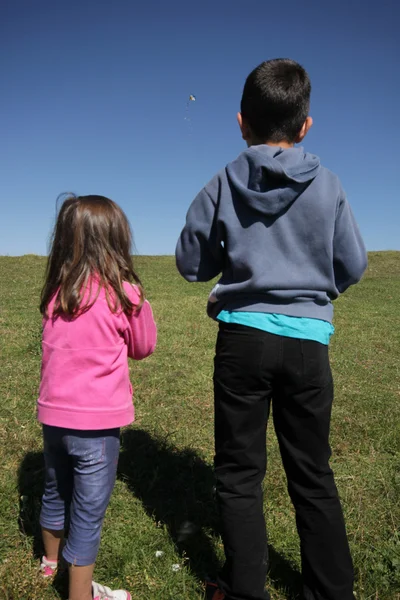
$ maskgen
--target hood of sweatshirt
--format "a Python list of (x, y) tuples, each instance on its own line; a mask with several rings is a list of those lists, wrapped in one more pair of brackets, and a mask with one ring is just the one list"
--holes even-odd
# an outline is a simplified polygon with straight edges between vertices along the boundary
[(284, 148), (262, 144), (263, 145), (252, 146), (246, 151), (241, 153), (237, 159), (227, 165), (226, 170), (228, 180), (231, 187), (240, 198), (244, 202), (254, 210), (265, 215), (276, 216), (288, 209), (291, 204), (299, 197), (317, 175), (320, 169), (320, 162), (317, 156), (304, 152), (303, 148)]

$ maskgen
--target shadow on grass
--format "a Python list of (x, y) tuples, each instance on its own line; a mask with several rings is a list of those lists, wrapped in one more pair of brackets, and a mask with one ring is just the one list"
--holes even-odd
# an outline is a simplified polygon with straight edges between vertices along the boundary
[[(118, 470), (120, 479), (124, 480), (134, 495), (140, 499), (148, 515), (156, 521), (165, 525), (179, 553), (187, 558), (190, 569), (199, 580), (203, 580), (207, 576), (214, 577), (220, 565), (214, 549), (214, 543), (218, 537), (218, 522), (214, 498), (214, 478), (212, 468), (207, 464), (191, 449), (177, 450), (167, 440), (154, 437), (144, 430), (133, 428), (123, 432), (121, 440), (121, 451)], [(269, 577), (277, 588), (287, 590), (287, 597), (294, 600), (301, 595), (301, 580), (300, 575), (287, 560), (270, 546), (269, 551), (270, 564)]]
[(18, 479), (20, 503), (19, 522), (20, 533), (33, 538), (33, 548), (34, 558), (39, 559), (43, 554), (43, 547), (39, 520), (41, 504), (41, 499), (44, 487), (44, 463), (43, 454), (38, 452), (29, 452), (25, 456), (20, 465)]
[(214, 480), (212, 470), (194, 451), (187, 449), (180, 451), (176, 449), (165, 440), (153, 437), (146, 431), (135, 428), (124, 431), (121, 440), (121, 451), (119, 463), (119, 477), (124, 480), (134, 495), (140, 499), (147, 514), (167, 527), (169, 534), (179, 552), (187, 557), (191, 570), (202, 580), (206, 574), (212, 574), (218, 566), (218, 560), (215, 554), (211, 537), (215, 535), (217, 522), (214, 505), (213, 490)]
[[(168, 441), (154, 437), (144, 430), (133, 428), (122, 432), (121, 449), (118, 471), (120, 479), (124, 480), (134, 495), (140, 499), (146, 512), (156, 521), (165, 525), (178, 551), (187, 557), (189, 566), (196, 577), (201, 581), (207, 576), (214, 577), (220, 565), (213, 546), (218, 536), (218, 522), (213, 494), (214, 480), (212, 469), (192, 449), (176, 450)], [(43, 547), (39, 522), (41, 501), (44, 485), (44, 462), (42, 453), (30, 452), (24, 457), (19, 469), (19, 488), (20, 502), (19, 527), (22, 534), (32, 538), (34, 556), (38, 561), (43, 554)], [(300, 575), (287, 560), (270, 546), (270, 568), (269, 575), (276, 588), (287, 590), (287, 598), (294, 600), (300, 596), (301, 588)], [(64, 573), (55, 578), (53, 585), (62, 598), (67, 598), (67, 581)]]
[[(39, 521), (41, 505), (41, 500), (44, 487), (44, 461), (43, 454), (39, 452), (29, 452), (25, 456), (20, 465), (18, 476), (19, 494), (20, 498), (19, 527), (20, 532), (24, 535), (32, 538), (33, 556), (39, 562), (44, 553), (44, 549), (42, 541), (41, 529)], [(57, 574), (52, 583), (53, 586), (63, 599), (68, 599), (68, 579), (67, 572), (62, 572)]]

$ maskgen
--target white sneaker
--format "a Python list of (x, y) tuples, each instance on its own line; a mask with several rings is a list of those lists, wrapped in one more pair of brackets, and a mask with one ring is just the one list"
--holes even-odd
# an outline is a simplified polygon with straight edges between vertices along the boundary
[(132, 600), (129, 592), (122, 590), (115, 590), (113, 591), (109, 588), (96, 583), (92, 581), (92, 586), (93, 600)]

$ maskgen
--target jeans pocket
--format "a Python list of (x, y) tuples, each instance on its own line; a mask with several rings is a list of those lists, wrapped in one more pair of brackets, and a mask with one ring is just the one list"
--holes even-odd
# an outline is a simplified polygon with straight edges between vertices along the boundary
[(100, 464), (105, 461), (106, 447), (106, 440), (104, 436), (88, 436), (70, 435), (68, 441), (68, 451), (69, 455), (77, 459), (81, 468), (89, 467)]
[(306, 385), (319, 388), (323, 388), (332, 382), (332, 377), (329, 359), (329, 350), (328, 346), (311, 340), (301, 340), (302, 361), (303, 381)]
[(216, 353), (214, 363), (214, 378), (218, 380), (224, 386), (237, 392), (244, 392), (249, 393), (259, 389), (264, 353), (264, 342), (262, 338), (262, 332), (243, 326), (238, 325), (234, 326), (230, 325), (227, 327), (221, 328), (217, 338)]

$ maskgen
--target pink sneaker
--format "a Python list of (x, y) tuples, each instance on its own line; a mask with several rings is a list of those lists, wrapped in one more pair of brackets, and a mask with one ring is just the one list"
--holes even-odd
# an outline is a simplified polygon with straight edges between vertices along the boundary
[(43, 555), (40, 567), (40, 571), (43, 577), (45, 578), (49, 578), (54, 576), (57, 570), (58, 565), (58, 561), (51, 561), (49, 560), (44, 556)]
[(109, 588), (96, 583), (92, 581), (92, 586), (93, 600), (132, 600), (129, 592), (122, 590), (115, 590), (113, 591)]

